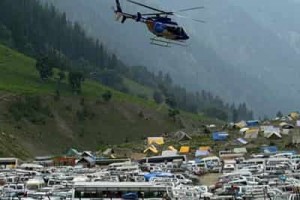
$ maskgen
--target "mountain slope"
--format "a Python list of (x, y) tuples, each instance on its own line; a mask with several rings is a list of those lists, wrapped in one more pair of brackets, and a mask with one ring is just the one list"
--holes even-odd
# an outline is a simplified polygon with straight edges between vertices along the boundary
[[(152, 36), (142, 25), (134, 22), (129, 22), (123, 25), (112, 22), (113, 14), (109, 8), (114, 5), (114, 1), (97, 1), (67, 0), (63, 1), (55, 0), (46, 0), (66, 12), (69, 19), (81, 22), (89, 33), (97, 37), (103, 38), (107, 45), (120, 55), (123, 60), (130, 64), (142, 64), (147, 63), (147, 67), (156, 72), (160, 70), (170, 73), (178, 83), (191, 90), (198, 91), (202, 89), (206, 89), (225, 98), (227, 101), (246, 102), (253, 108), (258, 115), (273, 114), (279, 110), (289, 111), (297, 109), (297, 100), (300, 96), (294, 86), (298, 84), (295, 71), (299, 58), (286, 42), (272, 32), (262, 23), (256, 20), (233, 1), (226, 0), (221, 2), (217, 0), (206, 1), (202, 3), (207, 9), (189, 13), (189, 16), (206, 20), (207, 24), (198, 24), (188, 20), (178, 19), (192, 36), (189, 48), (184, 49), (176, 47), (169, 49), (160, 48), (149, 45), (148, 38)], [(148, 4), (173, 10), (199, 5), (199, 1), (194, 0), (185, 2), (174, 0), (171, 7), (169, 1), (154, 1)], [(143, 9), (123, 2), (124, 10), (134, 13)], [(270, 102), (265, 106), (260, 106), (265, 102)], [(257, 1), (257, 5), (262, 4)]]
[(77, 96), (71, 94), (68, 84), (64, 81), (62, 84), (61, 96), (58, 98), (55, 94), (56, 83), (53, 78), (45, 83), (41, 82), (35, 68), (35, 60), (27, 57), (12, 50), (0, 45), (0, 118), (1, 124), (0, 129), (3, 133), (0, 137), (0, 143), (3, 142), (0, 149), (0, 155), (25, 157), (35, 155), (40, 155), (48, 153), (56, 154), (61, 153), (70, 147), (95, 150), (106, 144), (117, 144), (132, 141), (141, 141), (144, 137), (152, 135), (159, 135), (163, 133), (177, 130), (183, 128), (191, 129), (194, 127), (199, 127), (202, 123), (213, 122), (199, 115), (195, 115), (182, 113), (175, 121), (168, 116), (168, 112), (165, 106), (158, 106), (152, 101), (148, 101), (112, 90), (112, 100), (108, 102), (103, 101), (101, 96), (108, 88), (92, 81), (86, 80), (83, 84), (82, 94)]

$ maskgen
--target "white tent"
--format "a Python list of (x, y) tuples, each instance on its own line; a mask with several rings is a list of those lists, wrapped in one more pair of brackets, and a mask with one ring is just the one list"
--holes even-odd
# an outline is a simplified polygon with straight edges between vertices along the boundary
[(240, 134), (244, 134), (245, 132), (249, 130), (249, 128), (245, 127), (243, 128), (241, 128), (239, 132)]

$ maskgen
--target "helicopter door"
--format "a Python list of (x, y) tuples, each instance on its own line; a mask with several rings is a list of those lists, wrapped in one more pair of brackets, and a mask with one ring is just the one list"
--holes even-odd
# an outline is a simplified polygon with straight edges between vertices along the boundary
[(165, 29), (165, 25), (163, 23), (159, 22), (155, 22), (154, 29), (156, 33), (162, 33)]

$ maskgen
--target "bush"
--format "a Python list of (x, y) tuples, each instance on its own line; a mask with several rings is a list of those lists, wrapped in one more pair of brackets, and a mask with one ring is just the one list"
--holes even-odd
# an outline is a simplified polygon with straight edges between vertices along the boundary
[(45, 124), (48, 117), (53, 117), (53, 115), (51, 112), (49, 107), (43, 105), (41, 100), (40, 97), (36, 96), (27, 96), (29, 97), (22, 98), (15, 102), (10, 105), (9, 110), (11, 114), (16, 121), (19, 121), (23, 119), (29, 120), (31, 122), (35, 124)]
[(112, 92), (110, 90), (106, 90), (108, 91), (105, 91), (102, 95), (103, 100), (106, 102), (110, 101), (112, 97)]

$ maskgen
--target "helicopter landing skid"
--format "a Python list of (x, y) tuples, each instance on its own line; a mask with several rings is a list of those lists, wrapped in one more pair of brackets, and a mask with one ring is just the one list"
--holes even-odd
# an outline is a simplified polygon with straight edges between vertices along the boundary
[(176, 45), (186, 47), (188, 46), (185, 43), (181, 42), (175, 42), (171, 40), (158, 38), (156, 37), (149, 39), (151, 40), (150, 44), (159, 46), (164, 47), (171, 47), (171, 45)]

